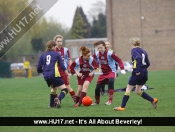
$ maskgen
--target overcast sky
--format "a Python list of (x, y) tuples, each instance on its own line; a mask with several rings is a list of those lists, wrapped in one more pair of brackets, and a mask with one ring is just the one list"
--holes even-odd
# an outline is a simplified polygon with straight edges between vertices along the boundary
[(77, 6), (81, 6), (82, 7), (85, 14), (88, 15), (88, 12), (92, 6), (92, 4), (96, 3), (98, 1), (103, 1), (101, 2), (106, 3), (106, 0), (58, 0), (58, 1), (45, 15), (46, 18), (53, 17), (55, 21), (56, 20), (57, 20), (65, 26), (69, 28), (72, 26), (73, 19), (75, 12)]

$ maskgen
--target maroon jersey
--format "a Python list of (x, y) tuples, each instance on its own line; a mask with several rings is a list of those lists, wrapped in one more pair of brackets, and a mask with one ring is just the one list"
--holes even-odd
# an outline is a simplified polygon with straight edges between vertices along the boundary
[(124, 68), (124, 66), (122, 60), (118, 57), (111, 51), (107, 50), (105, 50), (104, 53), (99, 52), (99, 51), (94, 54), (93, 56), (101, 67), (101, 73), (99, 74), (109, 74), (111, 72), (116, 72), (116, 66), (115, 64), (117, 61), (122, 71)]
[[(68, 48), (62, 46), (60, 49), (56, 48), (56, 52), (58, 52), (61, 56), (63, 63), (67, 70), (68, 68), (68, 62), (70, 59), (70, 54)], [(63, 72), (61, 68), (59, 68), (60, 73), (63, 73), (64, 71)]]
[(72, 74), (75, 74), (75, 70), (78, 69), (79, 71), (79, 73), (81, 73), (86, 76), (88, 76), (90, 72), (94, 71), (93, 70), (98, 68), (98, 64), (97, 63), (94, 59), (93, 57), (89, 57), (91, 58), (88, 60), (84, 60), (82, 56), (78, 58), (72, 63), (72, 64), (70, 68), (70, 70)]

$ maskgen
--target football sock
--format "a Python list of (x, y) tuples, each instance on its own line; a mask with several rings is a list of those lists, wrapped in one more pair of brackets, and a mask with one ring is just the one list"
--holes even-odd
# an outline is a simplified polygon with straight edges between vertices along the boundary
[(154, 100), (153, 98), (146, 93), (142, 91), (142, 93), (141, 91), (139, 95), (143, 98), (151, 102), (155, 101)]
[(108, 93), (109, 100), (113, 101), (111, 100), (113, 100), (114, 89), (109, 89), (109, 95)]
[(54, 106), (54, 102), (55, 96), (54, 94), (50, 94), (50, 106)]
[(96, 99), (95, 103), (99, 104), (100, 102), (100, 96), (96, 96), (95, 94), (95, 101)]
[(74, 102), (75, 104), (76, 102), (76, 96), (74, 91), (70, 91), (72, 92), (69, 92)]
[(79, 105), (83, 104), (82, 103), (82, 99), (86, 96), (86, 93), (85, 92), (81, 92), (81, 95), (79, 101)]
[(67, 88), (63, 88), (65, 89), (62, 89), (60, 95), (58, 97), (59, 100), (61, 101), (65, 96), (68, 92)]
[(125, 92), (124, 96), (123, 97), (121, 107), (124, 108), (125, 108), (126, 104), (129, 99), (129, 97), (130, 93)]
[(99, 104), (100, 102), (100, 90), (103, 85), (104, 84), (97, 84), (95, 90), (95, 101), (96, 99), (95, 103)]
[(78, 96), (76, 96), (76, 105), (79, 101), (80, 97)]

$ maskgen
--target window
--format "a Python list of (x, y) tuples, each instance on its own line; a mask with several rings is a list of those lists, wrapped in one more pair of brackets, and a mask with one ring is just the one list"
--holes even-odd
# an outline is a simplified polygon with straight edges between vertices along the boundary
[(71, 55), (72, 53), (71, 57), (74, 58), (78, 58), (79, 55), (78, 46), (72, 46), (71, 49)]

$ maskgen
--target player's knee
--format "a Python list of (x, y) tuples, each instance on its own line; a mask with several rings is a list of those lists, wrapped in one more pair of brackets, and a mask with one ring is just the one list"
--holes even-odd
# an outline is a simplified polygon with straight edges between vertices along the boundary
[(88, 89), (86, 88), (88, 88), (88, 84), (84, 84), (83, 87), (84, 88)]
[(65, 93), (65, 96), (68, 92), (68, 89), (66, 88), (62, 89), (61, 91)]
[(51, 88), (51, 93), (55, 93), (57, 91), (56, 88)]
[(136, 89), (135, 93), (140, 96), (142, 95), (142, 91), (137, 91)]

